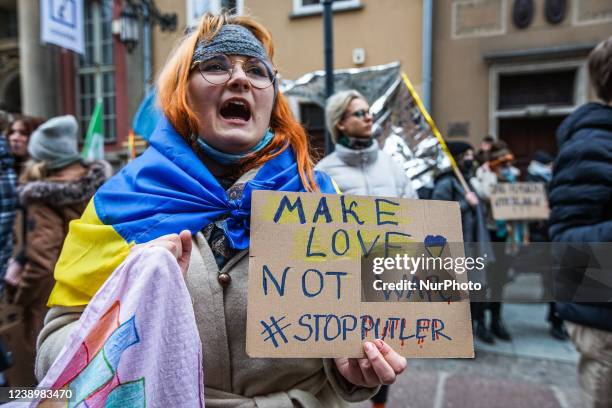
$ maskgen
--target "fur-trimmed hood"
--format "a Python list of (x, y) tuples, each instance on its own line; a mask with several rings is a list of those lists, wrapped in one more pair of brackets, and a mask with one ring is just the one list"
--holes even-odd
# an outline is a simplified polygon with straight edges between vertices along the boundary
[(38, 202), (42, 202), (50, 204), (54, 206), (65, 206), (83, 202), (89, 200), (110, 175), (110, 166), (107, 162), (98, 161), (86, 165), (79, 163), (69, 166), (45, 180), (29, 182), (18, 188), (18, 193), (21, 204), (26, 205)]

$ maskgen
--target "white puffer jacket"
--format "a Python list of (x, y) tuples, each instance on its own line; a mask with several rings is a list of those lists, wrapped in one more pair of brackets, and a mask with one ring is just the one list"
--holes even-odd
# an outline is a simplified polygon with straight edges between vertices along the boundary
[(343, 194), (379, 196), (410, 198), (419, 198), (412, 187), (409, 179), (399, 165), (389, 156), (380, 150), (378, 143), (374, 141), (373, 146), (360, 150), (351, 149), (339, 144), (335, 144), (335, 151), (323, 159), (317, 164), (316, 169), (324, 172), (331, 176), (337, 184)]

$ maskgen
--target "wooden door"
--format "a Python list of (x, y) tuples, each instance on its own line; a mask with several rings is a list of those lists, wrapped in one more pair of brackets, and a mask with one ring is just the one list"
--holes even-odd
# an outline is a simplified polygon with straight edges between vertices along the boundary
[(522, 118), (500, 119), (499, 124), (499, 138), (507, 143), (509, 148), (513, 153), (516, 159), (515, 166), (521, 170), (521, 179), (524, 180), (529, 163), (536, 150), (543, 150), (554, 156), (557, 154), (557, 147), (555, 138), (556, 130), (566, 116), (552, 116), (550, 117)]

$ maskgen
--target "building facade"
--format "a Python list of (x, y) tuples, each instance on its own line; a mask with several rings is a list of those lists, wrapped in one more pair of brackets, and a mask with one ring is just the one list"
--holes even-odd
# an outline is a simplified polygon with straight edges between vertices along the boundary
[[(322, 8), (320, 0), (216, 0), (188, 0), (184, 1), (156, 0), (158, 8), (178, 14), (178, 30), (174, 33), (163, 33), (157, 30), (154, 34), (154, 60), (155, 72), (159, 72), (173, 46), (187, 27), (196, 25), (199, 15), (208, 10), (217, 12), (221, 7), (237, 10), (239, 14), (246, 13), (253, 16), (271, 31), (275, 44), (275, 61), (283, 78), (295, 79), (306, 73), (324, 68)], [(422, 26), (422, 0), (335, 0), (333, 5), (334, 53), (334, 65), (336, 69), (378, 65), (400, 60), (403, 68), (415, 84), (421, 84)]]
[(606, 0), (436, 0), (434, 4), (433, 43), (433, 79), (432, 84), (433, 116), (442, 132), (449, 139), (467, 140), (477, 147), (484, 135), (489, 134), (508, 143), (517, 158), (517, 165), (524, 170), (534, 152), (540, 148), (551, 153), (556, 153), (555, 130), (564, 118), (578, 106), (592, 98), (589, 88), (586, 60), (589, 53), (596, 44), (612, 34), (612, 1)]
[[(282, 78), (294, 79), (306, 73), (324, 68), (322, 7), (319, 0), (155, 0), (157, 10), (177, 15), (176, 31), (162, 31), (158, 25), (151, 30), (151, 51), (148, 56), (143, 46), (144, 35), (140, 21), (140, 40), (133, 49), (121, 43), (117, 27), (128, 2), (124, 0), (84, 0), (85, 55), (81, 55), (40, 41), (40, 20), (40, 5), (42, 0), (0, 0), (0, 109), (11, 112), (46, 117), (70, 113), (78, 117), (83, 135), (97, 100), (103, 100), (104, 108), (106, 147), (107, 152), (120, 151), (125, 144), (131, 121), (148, 85), (152, 84), (175, 44), (189, 27), (194, 27), (202, 14), (207, 11), (218, 12), (223, 8), (253, 15), (271, 31), (275, 42), (275, 60)], [(422, 0), (335, 0), (334, 5), (334, 64), (336, 69), (369, 66), (398, 61), (419, 89), (421, 81), (422, 27)], [(310, 131), (321, 134), (324, 126), (321, 107), (294, 101), (295, 111)], [(150, 70), (149, 80), (144, 79)]]
[[(186, 28), (195, 26), (205, 11), (217, 12), (223, 8), (253, 16), (271, 31), (275, 47), (275, 61), (281, 78), (294, 80), (307, 73), (324, 69), (323, 8), (320, 0), (188, 0), (181, 2), (170, 0), (157, 0), (158, 8), (178, 14), (178, 30), (174, 33), (164, 33), (158, 30), (154, 34), (154, 71), (158, 74), (172, 49)], [(398, 60), (419, 91), (422, 83), (422, 33), (423, 1), (416, 0), (335, 0), (333, 4), (333, 41), (334, 69), (341, 69), (380, 65)], [(319, 150), (323, 149), (324, 119), (322, 107), (305, 100), (291, 99), (291, 104), (294, 112), (312, 137), (311, 142)]]
[(85, 51), (83, 55), (49, 44), (42, 43), (40, 39), (40, 5), (43, 0), (0, 0), (0, 105), (0, 109), (13, 113), (37, 116), (44, 118), (65, 114), (74, 114), (79, 120), (81, 136), (85, 134), (97, 100), (103, 101), (105, 148), (113, 162), (116, 158), (112, 154), (121, 152), (127, 139), (131, 120), (144, 93), (143, 63), (142, 48), (139, 44), (129, 50), (120, 40), (116, 29), (124, 4), (121, 0), (84, 0), (84, 29)]

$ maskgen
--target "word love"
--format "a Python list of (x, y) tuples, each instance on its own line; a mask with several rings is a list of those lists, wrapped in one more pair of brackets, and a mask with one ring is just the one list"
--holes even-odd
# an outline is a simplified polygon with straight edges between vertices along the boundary
[[(358, 254), (367, 257), (377, 245), (383, 245), (386, 257), (391, 249), (399, 249), (398, 242), (409, 242), (410, 234), (398, 231), (387, 231), (371, 234), (373, 228), (387, 225), (398, 226), (399, 222), (398, 211), (401, 203), (389, 199), (379, 198), (374, 199), (368, 206), (360, 206), (357, 200), (350, 199), (342, 195), (331, 197), (322, 196), (314, 209), (309, 209), (299, 196), (292, 200), (289, 196), (285, 196), (280, 200), (273, 219), (273, 223), (287, 223), (290, 219), (300, 224), (313, 224), (310, 229), (305, 249), (305, 258), (324, 258), (330, 255), (341, 256)], [(316, 224), (333, 224), (340, 226), (332, 231), (327, 229), (321, 233), (317, 228)], [(349, 224), (363, 226), (365, 229), (350, 229), (341, 227)], [(371, 232), (366, 237), (366, 231)]]

